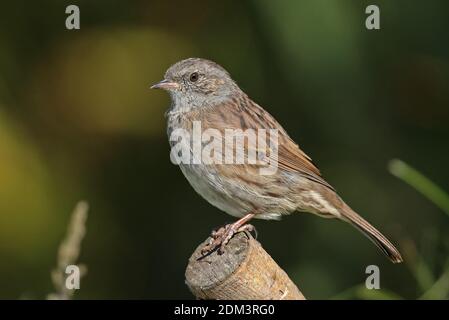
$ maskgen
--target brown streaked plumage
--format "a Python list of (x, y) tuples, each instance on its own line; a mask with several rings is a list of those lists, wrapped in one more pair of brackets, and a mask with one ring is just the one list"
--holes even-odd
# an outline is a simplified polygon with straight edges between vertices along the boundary
[[(169, 68), (165, 75), (165, 79), (151, 88), (163, 88), (171, 94), (172, 106), (167, 113), (169, 138), (175, 129), (182, 128), (191, 134), (194, 121), (200, 121), (202, 130), (215, 129), (224, 137), (227, 129), (256, 129), (278, 129), (277, 170), (273, 175), (261, 175), (259, 169), (275, 158), (274, 150), (268, 150), (267, 157), (254, 164), (245, 163), (241, 164), (201, 164), (181, 163), (180, 168), (194, 189), (210, 203), (229, 214), (241, 218), (235, 223), (228, 225), (213, 233), (213, 238), (207, 250), (218, 247), (221, 251), (235, 232), (253, 227), (246, 224), (251, 218), (276, 219), (296, 211), (310, 212), (326, 218), (337, 218), (353, 225), (374, 242), (393, 263), (402, 262), (402, 257), (393, 244), (377, 230), (350, 208), (338, 195), (333, 187), (325, 181), (317, 167), (313, 163), (310, 157), (303, 152), (282, 127), (271, 115), (247, 96), (237, 85), (222, 67), (211, 61), (195, 58), (191, 58), (179, 62)], [(257, 150), (258, 146), (245, 139), (245, 156), (250, 151)], [(190, 152), (193, 157), (194, 151), (189, 147)], [(170, 141), (172, 147), (176, 141)]]

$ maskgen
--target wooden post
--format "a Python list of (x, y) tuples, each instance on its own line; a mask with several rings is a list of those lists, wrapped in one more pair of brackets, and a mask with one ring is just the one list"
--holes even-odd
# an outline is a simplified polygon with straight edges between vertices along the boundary
[(304, 296), (286, 274), (254, 238), (249, 233), (241, 232), (233, 237), (227, 245), (223, 254), (219, 255), (216, 251), (206, 256), (201, 255), (201, 250), (208, 240), (201, 244), (191, 256), (185, 273), (186, 283), (193, 294), (199, 299), (242, 300), (250, 299), (259, 300), (269, 299), (278, 300), (305, 300)]

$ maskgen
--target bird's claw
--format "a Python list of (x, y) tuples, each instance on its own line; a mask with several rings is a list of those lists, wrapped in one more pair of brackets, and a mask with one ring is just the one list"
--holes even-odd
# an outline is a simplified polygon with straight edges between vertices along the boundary
[(218, 229), (213, 231), (212, 232), (208, 244), (204, 246), (201, 250), (201, 254), (204, 255), (208, 254), (218, 248), (218, 254), (224, 254), (224, 249), (227, 244), (232, 238), (236, 233), (243, 232), (255, 232), (257, 238), (257, 232), (254, 226), (250, 224), (246, 224), (242, 226), (237, 226), (234, 224), (228, 224)]

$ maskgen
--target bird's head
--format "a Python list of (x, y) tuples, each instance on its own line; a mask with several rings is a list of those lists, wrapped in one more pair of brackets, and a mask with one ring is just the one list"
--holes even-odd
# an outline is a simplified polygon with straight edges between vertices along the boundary
[(224, 101), (239, 89), (226, 70), (214, 62), (208, 60), (197, 58), (189, 58), (176, 63), (168, 69), (163, 80), (152, 86), (153, 89), (164, 89), (170, 93), (175, 109), (180, 104), (193, 108), (210, 106)]

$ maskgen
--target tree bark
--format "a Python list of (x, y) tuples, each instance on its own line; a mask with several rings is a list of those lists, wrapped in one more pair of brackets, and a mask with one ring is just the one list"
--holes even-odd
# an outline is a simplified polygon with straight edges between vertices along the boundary
[(242, 300), (265, 300), (269, 299), (276, 300), (305, 300), (305, 298), (288, 276), (254, 238), (249, 233), (241, 232), (233, 237), (227, 245), (223, 254), (219, 255), (217, 250), (206, 256), (201, 255), (201, 250), (208, 241), (208, 239), (197, 248), (190, 258), (185, 274), (187, 285), (193, 294), (199, 299)]

